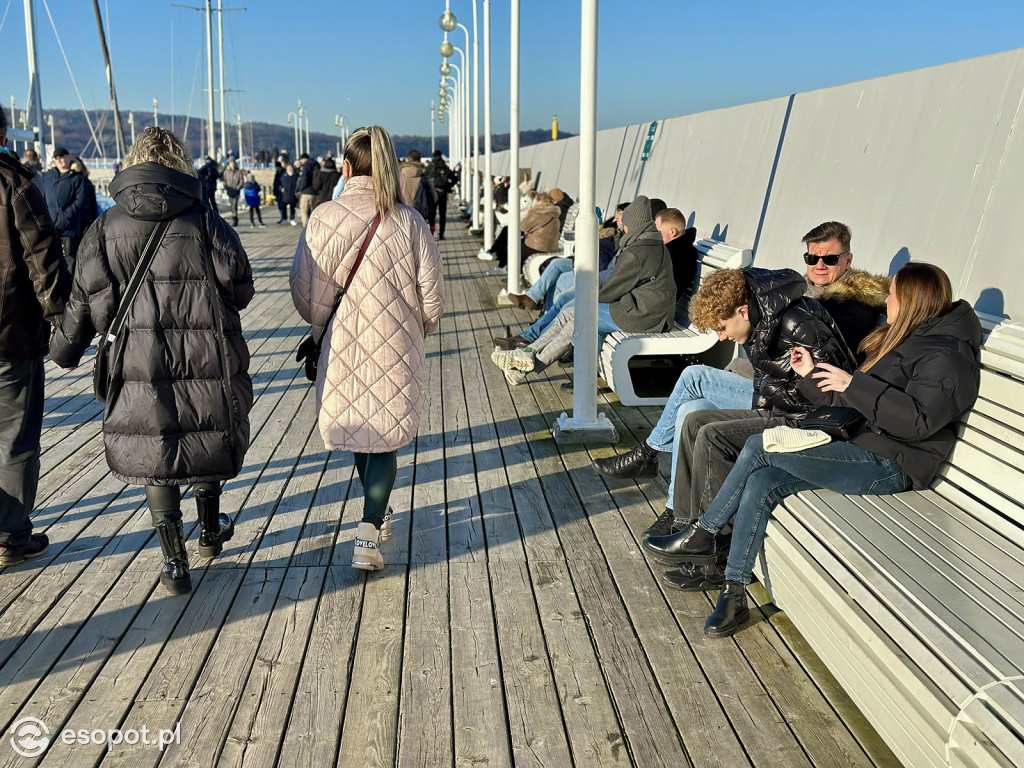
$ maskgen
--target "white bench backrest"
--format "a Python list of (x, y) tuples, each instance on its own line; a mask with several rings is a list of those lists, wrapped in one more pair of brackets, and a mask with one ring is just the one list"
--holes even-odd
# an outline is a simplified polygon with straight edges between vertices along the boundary
[(694, 246), (701, 255), (701, 277), (702, 281), (713, 270), (724, 268), (729, 269), (749, 267), (752, 262), (752, 251), (748, 249), (740, 249), (722, 242), (710, 240), (698, 240)]
[(990, 331), (981, 351), (982, 374), (978, 402), (957, 427), (959, 438), (950, 457), (932, 487), (940, 494), (1019, 544), (1024, 546), (1024, 324), (1003, 322), (993, 325), (993, 317), (981, 315), (983, 327)]

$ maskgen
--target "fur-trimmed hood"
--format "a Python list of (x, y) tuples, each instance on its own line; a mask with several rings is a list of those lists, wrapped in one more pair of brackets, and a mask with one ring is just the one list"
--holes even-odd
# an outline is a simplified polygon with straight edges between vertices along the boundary
[(805, 296), (819, 300), (829, 300), (843, 302), (852, 300), (876, 308), (883, 308), (890, 289), (891, 277), (878, 275), (861, 270), (850, 268), (836, 281), (826, 286), (819, 286), (807, 280), (808, 286)]

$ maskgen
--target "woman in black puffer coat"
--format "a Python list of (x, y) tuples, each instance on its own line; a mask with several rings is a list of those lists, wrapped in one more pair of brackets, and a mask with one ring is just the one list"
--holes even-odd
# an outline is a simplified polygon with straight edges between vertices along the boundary
[(236, 233), (203, 200), (202, 187), (185, 147), (168, 131), (150, 127), (132, 147), (122, 171), (111, 181), (110, 192), (116, 203), (88, 231), (79, 250), (72, 295), (51, 346), (51, 358), (62, 367), (75, 367), (97, 334), (105, 334), (117, 312), (121, 296), (158, 221), (170, 221), (122, 331), (110, 347), (110, 377), (103, 422), (105, 453), (112, 472), (125, 482), (145, 486), (151, 513), (165, 559), (160, 581), (175, 594), (191, 590), (180, 508), (180, 485), (194, 484), (200, 523), (199, 555), (213, 558), (234, 532), (230, 518), (219, 513), (220, 483), (239, 474), (249, 442), (248, 414), (253, 400), (248, 348), (242, 335), (239, 313), (255, 295), (250, 265)]

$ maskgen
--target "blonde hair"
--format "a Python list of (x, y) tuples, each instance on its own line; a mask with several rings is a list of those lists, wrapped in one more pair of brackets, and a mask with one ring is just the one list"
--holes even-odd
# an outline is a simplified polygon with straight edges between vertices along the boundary
[(895, 295), (899, 305), (899, 311), (894, 323), (880, 327), (869, 334), (860, 344), (859, 351), (866, 354), (866, 360), (859, 370), (867, 371), (884, 356), (901, 344), (922, 321), (942, 315), (952, 306), (952, 288), (947, 274), (939, 267), (924, 262), (908, 262), (894, 275), (893, 282)]
[(346, 143), (343, 159), (349, 162), (352, 176), (369, 176), (372, 180), (376, 209), (382, 218), (393, 212), (397, 204), (404, 203), (401, 192), (398, 161), (394, 146), (388, 133), (382, 126), (371, 126), (367, 128), (360, 128), (353, 132)]
[(550, 194), (543, 192), (535, 194), (537, 195), (533, 198), (535, 203), (545, 203), (554, 204), (554, 201)]
[(126, 168), (144, 163), (157, 163), (193, 177), (198, 177), (191, 155), (180, 140), (168, 130), (149, 125), (130, 148), (124, 161), (122, 168)]
[(689, 306), (689, 316), (692, 323), (700, 332), (717, 331), (723, 322), (733, 316), (738, 308), (748, 303), (748, 290), (744, 274), (741, 269), (719, 269), (704, 279), (698, 291), (693, 297)]

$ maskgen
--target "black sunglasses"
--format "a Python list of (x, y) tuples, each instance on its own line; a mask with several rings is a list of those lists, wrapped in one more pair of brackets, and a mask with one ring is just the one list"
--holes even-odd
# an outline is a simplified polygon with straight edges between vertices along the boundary
[(827, 266), (831, 267), (836, 266), (841, 258), (849, 254), (849, 252), (838, 254), (814, 255), (804, 252), (803, 257), (804, 261), (808, 266), (812, 266), (816, 265), (819, 259)]

